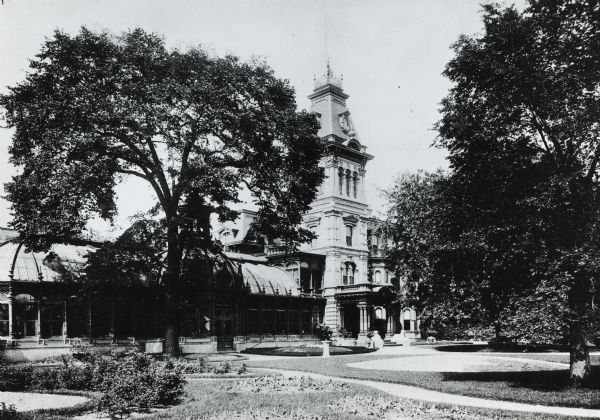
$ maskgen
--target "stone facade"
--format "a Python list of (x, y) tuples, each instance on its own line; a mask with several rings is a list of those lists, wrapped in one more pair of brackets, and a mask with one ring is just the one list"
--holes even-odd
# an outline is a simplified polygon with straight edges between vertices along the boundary
[[(310, 243), (301, 245), (299, 253), (287, 254), (275, 244), (266, 245), (263, 251), (271, 264), (285, 269), (296, 282), (302, 294), (324, 297), (326, 302), (321, 321), (335, 331), (334, 335), (338, 341), (360, 343), (372, 329), (388, 336), (402, 331), (410, 337), (418, 337), (419, 324), (416, 309), (399, 307), (400, 283), (387, 268), (385, 254), (385, 241), (374, 233), (379, 222), (373, 217), (366, 199), (365, 188), (368, 162), (373, 159), (356, 131), (346, 101), (350, 97), (343, 90), (340, 79), (335, 77), (328, 65), (326, 74), (315, 81), (315, 88), (310, 97), (313, 112), (318, 114), (321, 125), (318, 135), (327, 141), (327, 153), (320, 163), (325, 171), (326, 177), (310, 210), (304, 217), (304, 225), (318, 237)], [(217, 232), (227, 249), (242, 252), (244, 235), (251, 213), (246, 210), (236, 223), (220, 227)], [(228, 240), (228, 235), (223, 236), (223, 232), (236, 232), (238, 240)], [(315, 273), (319, 274), (321, 279), (315, 279)]]

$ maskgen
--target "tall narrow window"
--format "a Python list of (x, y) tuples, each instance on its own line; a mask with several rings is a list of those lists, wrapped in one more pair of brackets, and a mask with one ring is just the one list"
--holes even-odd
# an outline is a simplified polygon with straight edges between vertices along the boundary
[(339, 194), (342, 195), (343, 195), (344, 176), (344, 173), (343, 168), (340, 167), (338, 170), (338, 175), (339, 183), (338, 188), (339, 186)]
[(346, 170), (346, 195), (349, 196), (350, 196), (350, 190), (351, 178), (351, 174), (350, 170)]
[(353, 228), (352, 226), (347, 225), (346, 228), (346, 245), (348, 246), (352, 246)]
[(381, 273), (380, 271), (376, 271), (375, 274), (375, 283), (379, 284), (380, 282), (381, 284)]
[(353, 197), (356, 198), (357, 198), (357, 190), (358, 180), (358, 176), (357, 172), (354, 172), (353, 175)]
[(342, 279), (343, 285), (353, 285), (356, 271), (356, 265), (352, 262), (346, 262), (341, 265)]

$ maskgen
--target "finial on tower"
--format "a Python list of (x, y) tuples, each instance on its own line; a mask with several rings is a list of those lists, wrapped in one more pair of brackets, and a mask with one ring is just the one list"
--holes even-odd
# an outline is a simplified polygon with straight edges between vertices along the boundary
[(342, 88), (342, 82), (343, 78), (335, 76), (331, 66), (329, 60), (327, 60), (326, 71), (320, 78), (314, 77), (314, 85), (315, 89), (319, 88), (328, 84), (330, 84)]

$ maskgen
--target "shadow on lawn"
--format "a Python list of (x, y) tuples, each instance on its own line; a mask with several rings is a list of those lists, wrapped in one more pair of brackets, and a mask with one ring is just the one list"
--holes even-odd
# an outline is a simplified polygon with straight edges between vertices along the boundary
[[(569, 372), (566, 368), (565, 370), (547, 371), (500, 372), (447, 372), (442, 374), (444, 381), (456, 381), (460, 382), (464, 381), (483, 382), (507, 382), (511, 387), (518, 388), (526, 388), (538, 391), (561, 391), (570, 389), (568, 384)], [(592, 390), (600, 390), (600, 366), (592, 366), (592, 371), (590, 381), (586, 388)]]

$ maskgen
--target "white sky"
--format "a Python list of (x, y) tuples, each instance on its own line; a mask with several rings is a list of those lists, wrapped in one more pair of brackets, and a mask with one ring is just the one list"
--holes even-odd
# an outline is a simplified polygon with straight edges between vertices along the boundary
[[(375, 157), (367, 167), (368, 200), (375, 213), (384, 205), (379, 190), (388, 187), (398, 173), (420, 169), (432, 170), (446, 166), (444, 152), (430, 147), (435, 135), (432, 126), (438, 118), (438, 107), (450, 84), (440, 75), (452, 54), (449, 46), (462, 34), (473, 34), (481, 30), (480, 0), (380, 0), (376, 1), (340, 0), (241, 0), (237, 1), (177, 0), (5, 0), (0, 10), (0, 92), (23, 79), (30, 58), (38, 51), (45, 37), (58, 27), (73, 34), (82, 26), (119, 32), (138, 26), (164, 35), (169, 45), (183, 47), (200, 44), (219, 54), (232, 53), (246, 59), (254, 55), (264, 56), (278, 77), (289, 79), (296, 90), (299, 108), (310, 108), (307, 96), (312, 91), (314, 74), (323, 74), (328, 57), (335, 73), (343, 73), (343, 87), (350, 96), (348, 106), (361, 141)], [(119, 215), (116, 226), (126, 227), (128, 216), (147, 209), (152, 203), (148, 188), (142, 184), (127, 183), (119, 187)], [(8, 148), (12, 133), (7, 129), (0, 129), (0, 184), (8, 181), (15, 170), (8, 162)], [(5, 226), (10, 219), (9, 204), (0, 197), (0, 226)]]

